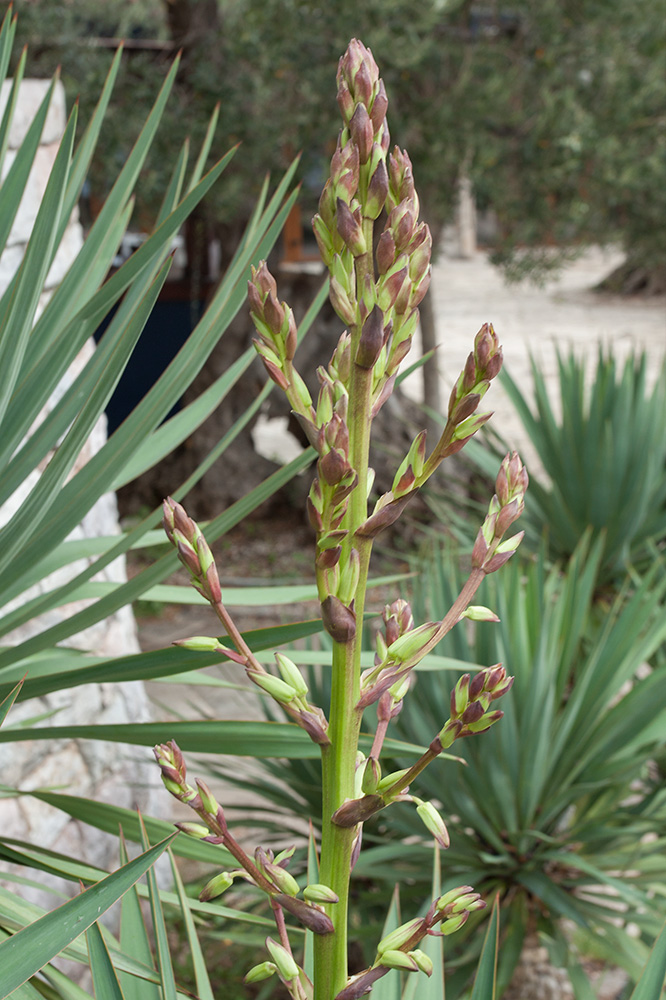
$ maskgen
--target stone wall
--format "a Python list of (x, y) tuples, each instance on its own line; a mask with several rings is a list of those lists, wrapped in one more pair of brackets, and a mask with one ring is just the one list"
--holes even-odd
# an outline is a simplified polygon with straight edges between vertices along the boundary
[[(154, 767), (149, 767), (150, 753), (101, 743), (29, 741), (0, 746), (0, 766), (4, 783), (26, 790), (39, 787), (58, 786), (73, 794), (93, 797), (129, 807), (138, 805), (147, 812), (152, 812), (148, 786), (152, 785)], [(113, 723), (146, 720), (151, 715), (142, 683), (86, 685), (20, 704), (11, 711), (11, 722), (57, 710), (52, 724)], [(2, 802), (2, 827), (4, 835), (28, 839), (44, 847), (69, 852), (94, 864), (109, 865), (117, 850), (113, 839), (69, 820), (64, 814), (25, 797)], [(21, 262), (66, 122), (65, 95), (61, 84), (57, 84), (37, 155), (5, 252), (0, 259), (0, 295)], [(131, 654), (139, 651), (132, 609), (127, 608), (70, 640), (68, 644), (105, 656)], [(4, 170), (5, 174), (48, 88), (48, 81), (28, 80), (22, 83)], [(109, 535), (119, 532), (115, 494), (103, 496), (69, 538), (81, 538)], [(73, 214), (47, 281), (41, 308), (76, 256), (84, 241), (77, 213)], [(85, 601), (55, 610), (0, 640), (3, 644), (20, 642), (82, 608)], [(85, 566), (85, 561), (63, 569), (20, 596), (8, 609), (71, 578)], [(39, 419), (44, 418), (94, 351), (92, 341), (82, 351)], [(36, 471), (0, 510), (0, 523), (6, 523), (32, 489), (40, 473)], [(107, 425), (102, 417), (79, 456), (75, 472), (105, 443)], [(118, 560), (95, 579), (126, 580), (124, 560)], [(0, 115), (10, 91), (6, 82), (0, 95)]]

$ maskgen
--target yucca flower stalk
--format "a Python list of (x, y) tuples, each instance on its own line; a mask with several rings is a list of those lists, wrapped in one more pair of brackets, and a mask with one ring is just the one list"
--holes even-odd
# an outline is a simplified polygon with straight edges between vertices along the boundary
[[(521, 534), (505, 540), (505, 532), (521, 514), (528, 477), (516, 453), (503, 461), (490, 507), (475, 544), (470, 575), (453, 605), (441, 620), (415, 626), (408, 603), (400, 599), (384, 608), (384, 631), (378, 634), (375, 667), (361, 672), (361, 636), (371, 551), (375, 537), (396, 519), (445, 458), (458, 451), (491, 416), (476, 409), (502, 365), (502, 352), (493, 327), (484, 323), (452, 392), (444, 431), (428, 455), (425, 430), (418, 434), (395, 475), (392, 489), (368, 508), (373, 476), (368, 462), (372, 420), (391, 393), (400, 365), (408, 352), (418, 324), (418, 307), (430, 282), (431, 235), (420, 215), (409, 155), (396, 147), (389, 153), (386, 92), (371, 51), (354, 38), (339, 63), (337, 100), (344, 122), (312, 227), (330, 275), (330, 301), (345, 327), (328, 366), (318, 368), (320, 390), (315, 403), (295, 365), (296, 329), (291, 308), (278, 300), (276, 282), (263, 261), (252, 273), (248, 298), (258, 337), (255, 344), (270, 377), (285, 393), (319, 458), (308, 500), (308, 516), (316, 535), (315, 571), (323, 624), (333, 640), (331, 705), (312, 706), (301, 670), (284, 654), (276, 653), (279, 676), (268, 672), (252, 654), (225, 607), (214, 564), (200, 529), (177, 503), (166, 500), (164, 526), (199, 592), (211, 602), (234, 647), (204, 636), (182, 641), (182, 645), (219, 651), (244, 667), (250, 679), (273, 697), (321, 749), (323, 804), (319, 883), (303, 891), (285, 869), (289, 854), (277, 860), (258, 847), (252, 860), (229, 833), (222, 811), (203, 784), (188, 786), (182, 756), (174, 743), (155, 748), (168, 791), (193, 808), (201, 822), (180, 829), (228, 847), (241, 868), (220, 874), (203, 890), (207, 899), (241, 876), (268, 893), (280, 940), (267, 939), (268, 959), (249, 972), (248, 982), (277, 974), (295, 1000), (355, 1000), (391, 969), (431, 973), (431, 962), (418, 946), (427, 934), (450, 934), (486, 903), (468, 885), (432, 901), (425, 917), (408, 922), (378, 943), (374, 965), (350, 980), (347, 967), (349, 882), (360, 847), (363, 822), (395, 801), (412, 801), (428, 832), (443, 849), (450, 843), (445, 823), (433, 804), (409, 793), (417, 775), (457, 739), (482, 733), (503, 716), (495, 703), (513, 683), (500, 663), (460, 680), (451, 695), (451, 711), (425, 753), (410, 769), (382, 776), (380, 758), (387, 727), (400, 710), (415, 666), (461, 619), (497, 620), (491, 611), (470, 604), (485, 575), (498, 569), (517, 549)], [(284, 909), (314, 931), (314, 982), (294, 961), (284, 917)], [(369, 757), (358, 750), (362, 713), (376, 704), (377, 726)]]

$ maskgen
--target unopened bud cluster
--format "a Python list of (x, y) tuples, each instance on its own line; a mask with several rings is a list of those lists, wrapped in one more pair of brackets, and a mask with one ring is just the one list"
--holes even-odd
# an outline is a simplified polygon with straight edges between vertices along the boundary
[(169, 497), (163, 502), (163, 526), (169, 540), (176, 549), (180, 560), (190, 574), (192, 585), (205, 599), (214, 604), (221, 600), (221, 591), (217, 572), (211, 551), (198, 525), (187, 514), (182, 506)]
[(471, 678), (467, 673), (460, 678), (451, 694), (450, 703), (451, 716), (438, 735), (442, 749), (449, 748), (456, 739), (484, 732), (503, 717), (503, 712), (498, 709), (491, 709), (491, 705), (510, 690), (514, 680), (513, 676), (507, 676), (505, 668), (501, 664), (480, 671)]
[(478, 533), (472, 553), (472, 566), (488, 573), (494, 572), (506, 563), (517, 549), (525, 532), (521, 532), (503, 542), (503, 537), (508, 529), (521, 515), (524, 509), (524, 498), (528, 483), (528, 474), (516, 452), (507, 455), (502, 462), (496, 481), (496, 492), (490, 503), (488, 513)]
[(429, 957), (418, 946), (426, 936), (433, 934), (448, 936), (461, 928), (472, 913), (486, 907), (485, 901), (469, 885), (462, 885), (449, 891), (434, 901), (424, 917), (414, 918), (392, 931), (379, 942), (374, 963), (370, 968), (350, 979), (348, 985), (336, 996), (335, 1000), (355, 1000), (364, 995), (375, 982), (392, 969), (408, 972), (423, 972), (428, 976), (432, 976), (433, 964)]

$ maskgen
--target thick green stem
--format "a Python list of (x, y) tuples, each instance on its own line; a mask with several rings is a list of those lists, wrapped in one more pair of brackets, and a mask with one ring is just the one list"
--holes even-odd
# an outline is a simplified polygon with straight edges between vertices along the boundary
[[(348, 907), (351, 859), (355, 830), (338, 827), (330, 819), (345, 800), (354, 797), (355, 770), (361, 715), (356, 708), (360, 693), (362, 629), (371, 541), (354, 539), (355, 531), (367, 517), (367, 487), (370, 429), (372, 371), (352, 363), (349, 396), (348, 422), (350, 442), (350, 462), (358, 476), (358, 483), (350, 498), (344, 525), (348, 532), (343, 548), (342, 559), (347, 559), (352, 546), (358, 549), (360, 558), (360, 577), (353, 604), (357, 623), (356, 636), (347, 643), (334, 643), (332, 663), (332, 687), (328, 734), (331, 746), (322, 748), (322, 780), (323, 802), (320, 880), (337, 894), (339, 903), (325, 907), (334, 925), (334, 934), (316, 937), (314, 944), (315, 971), (314, 986), (315, 1000), (332, 1000), (347, 984)], [(356, 261), (357, 287), (359, 298), (366, 274), (372, 274), (372, 256), (368, 254)], [(361, 332), (360, 321), (352, 332), (352, 360), (355, 356)], [(366, 224), (368, 245), (372, 246), (372, 222)]]

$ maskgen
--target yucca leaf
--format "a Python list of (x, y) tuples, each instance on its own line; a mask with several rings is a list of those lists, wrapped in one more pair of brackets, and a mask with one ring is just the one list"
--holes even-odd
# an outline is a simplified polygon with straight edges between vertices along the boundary
[(655, 1000), (662, 995), (666, 984), (666, 926), (664, 926), (654, 944), (646, 965), (631, 995), (630, 1000)]
[(181, 912), (189, 947), (189, 952), (195, 977), (198, 1000), (215, 1000), (207, 970), (205, 960), (197, 934), (188, 898), (173, 853), (169, 850), (169, 855), (175, 888), (180, 902)]
[[(123, 895), (121, 902), (120, 929), (120, 947), (124, 954), (140, 962), (146, 966), (155, 967), (136, 884)], [(160, 993), (158, 985), (135, 977), (128, 973), (121, 973), (119, 977), (125, 1000), (160, 1000)], [(120, 845), (120, 863), (125, 864), (128, 858), (124, 837), (121, 830)]]
[(475, 978), (470, 1000), (495, 1000), (496, 994), (496, 985), (499, 935), (499, 897), (497, 896), (494, 901)]
[(97, 923), (92, 923), (86, 933), (91, 971), (96, 1000), (125, 1000), (114, 968), (108, 951)]
[[(319, 758), (319, 749), (301, 728), (289, 723), (232, 720), (228, 721), (158, 722), (130, 724), (91, 725), (35, 728), (22, 726), (20, 730), (4, 729), (0, 734), (0, 743), (21, 740), (60, 739), (89, 739), (149, 746), (175, 739), (182, 749), (205, 753), (212, 753), (254, 757)], [(388, 739), (385, 743), (386, 752), (408, 756), (420, 756), (426, 748)], [(365, 750), (372, 745), (371, 736), (363, 736), (359, 745)]]
[(105, 879), (18, 932), (0, 944), (0, 997), (4, 998), (25, 982), (83, 932), (147, 871), (163, 852), (172, 838), (168, 838), (113, 873)]
[[(76, 113), (72, 112), (60, 144), (19, 270), (7, 290), (12, 292), (8, 302), (6, 292), (0, 304), (0, 422), (4, 417), (13, 391), (20, 373), (39, 300), (54, 250), (57, 224), (61, 213), (76, 123)], [(2, 185), (3, 200), (11, 196)]]
[[(176, 985), (167, 936), (165, 921), (154, 868), (150, 867), (147, 874), (148, 889), (156, 951), (156, 965), (159, 976), (162, 995), (162, 1000), (176, 1000)], [(139, 821), (141, 833), (141, 841), (144, 851), (149, 850), (150, 844), (142, 818), (139, 813)]]

